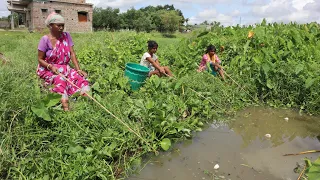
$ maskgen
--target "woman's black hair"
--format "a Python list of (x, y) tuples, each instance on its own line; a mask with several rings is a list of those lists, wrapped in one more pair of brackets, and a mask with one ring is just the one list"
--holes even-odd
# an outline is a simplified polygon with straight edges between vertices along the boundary
[(148, 49), (152, 49), (153, 48), (158, 47), (158, 45), (156, 41), (150, 40), (148, 42)]
[(214, 45), (209, 45), (207, 48), (206, 53), (210, 53), (208, 52), (212, 51), (216, 52), (216, 49)]

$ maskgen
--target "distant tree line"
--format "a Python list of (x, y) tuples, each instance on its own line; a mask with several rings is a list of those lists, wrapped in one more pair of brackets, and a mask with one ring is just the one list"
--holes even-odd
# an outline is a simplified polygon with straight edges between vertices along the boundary
[(120, 13), (120, 9), (116, 8), (115, 9), (110, 7), (106, 8), (99, 8), (95, 7), (93, 11), (93, 28), (97, 30), (107, 29), (108, 30), (118, 30), (123, 29), (139, 31), (144, 31), (149, 32), (154, 30), (165, 33), (172, 33), (182, 28), (184, 23), (189, 20), (184, 18), (183, 14), (180, 9), (175, 9), (173, 5), (166, 5), (162, 6), (160, 5), (155, 7), (153, 6), (148, 6), (144, 8), (136, 9), (132, 8), (123, 13)]

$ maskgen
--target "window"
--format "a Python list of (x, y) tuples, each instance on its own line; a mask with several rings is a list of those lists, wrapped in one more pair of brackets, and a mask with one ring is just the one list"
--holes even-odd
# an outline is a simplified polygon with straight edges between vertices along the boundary
[(61, 10), (55, 10), (56, 13), (61, 14)]
[(81, 22), (87, 22), (88, 20), (87, 15), (89, 14), (86, 12), (78, 12), (78, 21)]
[(48, 9), (41, 9), (42, 15), (46, 15), (48, 13)]

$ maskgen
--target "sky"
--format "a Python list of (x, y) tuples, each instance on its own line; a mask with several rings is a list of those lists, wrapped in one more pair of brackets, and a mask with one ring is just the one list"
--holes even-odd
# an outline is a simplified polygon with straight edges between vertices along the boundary
[[(316, 22), (320, 23), (320, 0), (146, 0), (87, 0), (87, 3), (92, 3), (96, 7), (106, 7), (119, 8), (123, 12), (130, 8), (134, 7), (136, 9), (150, 5), (155, 6), (159, 5), (172, 4), (176, 8), (181, 10), (185, 18), (189, 18), (188, 24), (198, 24), (206, 20), (210, 22), (216, 21), (225, 26), (236, 25), (238, 24), (245, 25), (253, 24), (261, 22), (263, 18), (266, 18), (267, 22), (282, 22), (287, 23), (292, 21), (300, 23)], [(7, 9), (6, 4), (7, 0), (0, 0), (0, 17), (9, 15), (11, 13)]]

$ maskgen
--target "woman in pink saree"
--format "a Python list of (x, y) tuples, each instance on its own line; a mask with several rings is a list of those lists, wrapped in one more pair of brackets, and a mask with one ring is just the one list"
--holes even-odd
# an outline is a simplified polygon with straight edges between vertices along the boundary
[[(44, 80), (46, 85), (53, 85), (53, 88), (50, 89), (51, 91), (62, 95), (61, 102), (64, 111), (69, 111), (68, 97), (79, 91), (82, 96), (90, 90), (88, 81), (86, 79), (87, 73), (81, 70), (74, 51), (72, 38), (68, 32), (63, 32), (64, 28), (64, 18), (60, 15), (55, 13), (51, 13), (48, 17), (45, 22), (50, 29), (50, 33), (42, 37), (39, 43), (38, 48), (38, 63), (37, 74), (40, 78)], [(76, 85), (82, 89), (76, 88), (58, 74), (60, 73), (63, 75)], [(71, 68), (69, 65), (70, 59), (74, 65), (75, 69)]]

